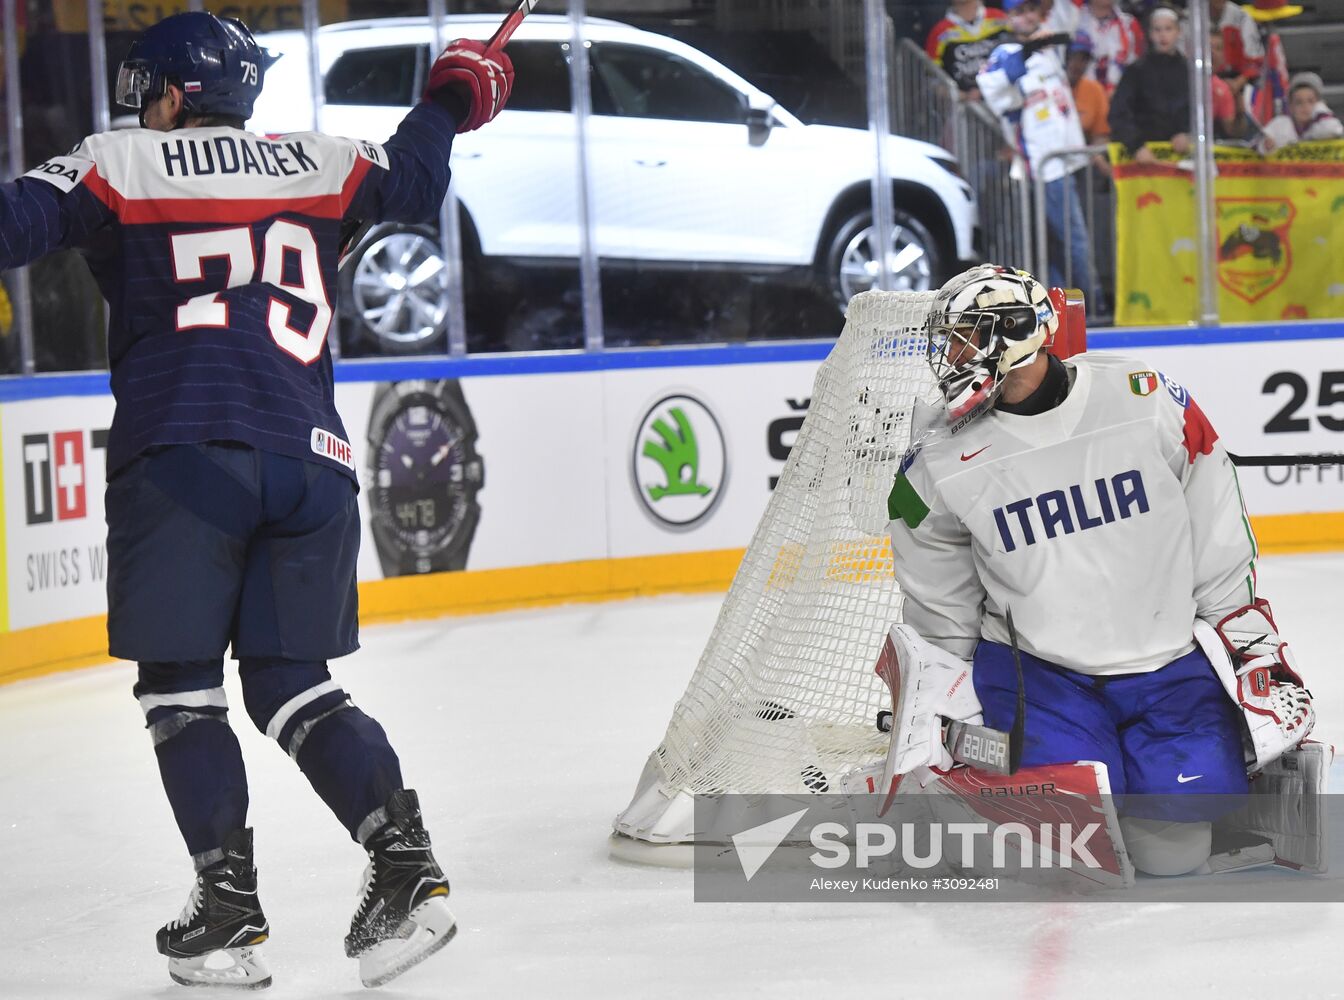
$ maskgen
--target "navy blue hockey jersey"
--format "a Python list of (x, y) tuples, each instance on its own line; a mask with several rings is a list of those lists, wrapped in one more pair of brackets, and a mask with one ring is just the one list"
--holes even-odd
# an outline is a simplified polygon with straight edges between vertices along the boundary
[(426, 101), (412, 110), (385, 145), (306, 132), (269, 139), (228, 127), (190, 128), (167, 132), (138, 129), (91, 135), (69, 156), (54, 157), (0, 190), (0, 269), (19, 266), (61, 247), (82, 246), (110, 309), (109, 356), (116, 407), (106, 455), (109, 476), (150, 446), (226, 440), (334, 465), (355, 476), (348, 436), (335, 409), (329, 337), (333, 329), (340, 223), (348, 218), (410, 222), (435, 220), (449, 183), (449, 158), (456, 121), (438, 105)]

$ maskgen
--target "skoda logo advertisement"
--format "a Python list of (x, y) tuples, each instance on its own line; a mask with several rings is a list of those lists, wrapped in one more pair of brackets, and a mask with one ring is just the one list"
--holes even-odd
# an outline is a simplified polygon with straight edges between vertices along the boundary
[(633, 486), (644, 510), (660, 525), (673, 530), (689, 529), (706, 519), (716, 508), (727, 482), (727, 456), (724, 435), (713, 413), (699, 400), (684, 394), (670, 394), (660, 399), (647, 410), (637, 429), (632, 449)]

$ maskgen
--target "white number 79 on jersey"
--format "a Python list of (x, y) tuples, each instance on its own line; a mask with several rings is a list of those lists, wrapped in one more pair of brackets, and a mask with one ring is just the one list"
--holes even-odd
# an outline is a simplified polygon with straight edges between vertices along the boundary
[[(277, 345), (301, 363), (310, 364), (320, 356), (333, 317), (322, 276), (316, 240), (308, 227), (278, 219), (269, 226), (264, 237), (261, 267), (258, 278), (251, 229), (244, 227), (172, 235), (171, 242), (175, 280), (182, 282), (200, 281), (204, 279), (203, 262), (209, 259), (228, 259), (227, 289), (257, 282), (271, 284), (316, 307), (315, 315), (306, 333), (289, 325), (290, 306), (272, 296), (267, 313), (268, 330)], [(205, 328), (227, 328), (229, 324), (228, 304), (218, 298), (217, 292), (191, 298), (176, 308), (176, 329)], [(283, 281), (286, 250), (298, 254), (300, 283), (296, 285)]]

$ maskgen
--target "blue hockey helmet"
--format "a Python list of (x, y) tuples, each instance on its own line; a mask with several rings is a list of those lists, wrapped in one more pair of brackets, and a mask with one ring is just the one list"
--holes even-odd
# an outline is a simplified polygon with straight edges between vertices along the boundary
[(116, 91), (116, 103), (143, 111), (147, 103), (163, 96), (170, 81), (182, 89), (185, 109), (199, 115), (222, 115), (249, 118), (262, 87), (265, 71), (273, 60), (257, 44), (247, 27), (239, 20), (201, 12), (185, 12), (165, 18), (142, 33), (119, 68)]

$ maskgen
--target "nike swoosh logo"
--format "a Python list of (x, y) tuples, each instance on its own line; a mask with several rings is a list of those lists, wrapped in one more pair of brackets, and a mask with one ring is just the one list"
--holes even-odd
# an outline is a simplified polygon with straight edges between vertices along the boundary
[(1177, 779), (1178, 783), (1186, 783), (1203, 777), (1203, 775), (1184, 776), (1183, 774), (1178, 774)]
[(963, 452), (960, 457), (960, 460), (964, 462), (969, 461), (979, 455), (991, 445), (987, 445), (968, 455)]

